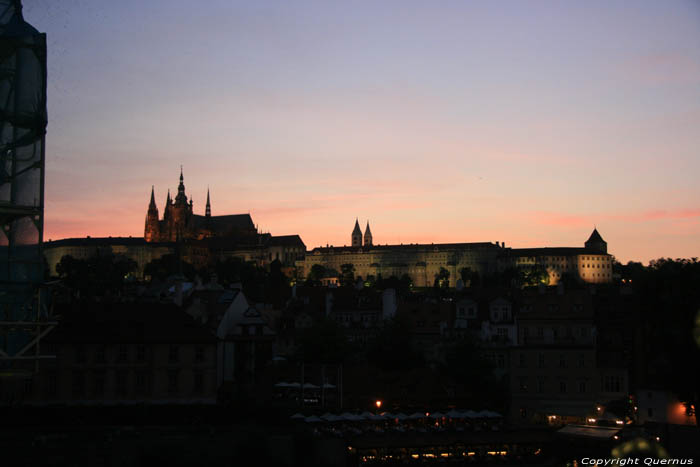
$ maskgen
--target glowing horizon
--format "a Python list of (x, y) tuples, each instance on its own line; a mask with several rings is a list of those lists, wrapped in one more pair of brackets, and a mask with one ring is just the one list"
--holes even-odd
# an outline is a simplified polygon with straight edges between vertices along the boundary
[(318, 2), (210, 2), (196, 10), (182, 0), (77, 5), (25, 0), (24, 17), (48, 36), (49, 68), (45, 239), (93, 236), (142, 236), (152, 184), (161, 216), (167, 189), (176, 190), (180, 164), (184, 165), (185, 186), (197, 214), (203, 214), (207, 185), (211, 189), (212, 215), (250, 213), (256, 225), (274, 235), (299, 234), (308, 247), (348, 244), (356, 216), (363, 227), (369, 219), (375, 244), (500, 241), (511, 247), (582, 246), (595, 225), (608, 244), (609, 252), (622, 262), (700, 256), (700, 156), (700, 5), (641, 1), (631, 8), (623, 2), (536, 2), (504, 6), (486, 2), (446, 2), (438, 7), (414, 1), (337, 3)]

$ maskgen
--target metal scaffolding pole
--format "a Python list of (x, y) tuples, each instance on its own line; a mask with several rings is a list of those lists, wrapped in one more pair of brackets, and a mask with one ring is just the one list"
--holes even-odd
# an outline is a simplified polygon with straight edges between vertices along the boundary
[(39, 368), (39, 361), (52, 356), (41, 354), (40, 341), (56, 324), (50, 318), (44, 281), (44, 260), (42, 250), (44, 214), (45, 136), (47, 122), (46, 91), (46, 36), (24, 21), (20, 0), (0, 0), (0, 404), (21, 402)]

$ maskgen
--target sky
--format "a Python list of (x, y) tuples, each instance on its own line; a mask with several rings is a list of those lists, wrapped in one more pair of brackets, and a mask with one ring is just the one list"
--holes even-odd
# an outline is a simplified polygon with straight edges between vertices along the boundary
[(152, 185), (161, 214), (168, 189), (176, 191), (181, 164), (195, 213), (203, 214), (207, 188), (211, 189), (212, 215), (249, 213), (260, 229), (275, 235), (299, 234), (308, 247), (348, 244), (356, 217), (363, 227), (369, 219), (375, 244), (502, 241), (510, 247), (582, 246), (595, 225), (619, 261), (700, 256), (700, 3), (694, 0), (652, 1), (339, 1), (168, 1), (24, 0), (24, 18), (48, 37), (48, 113), (46, 164), (45, 239), (85, 236), (142, 236)]

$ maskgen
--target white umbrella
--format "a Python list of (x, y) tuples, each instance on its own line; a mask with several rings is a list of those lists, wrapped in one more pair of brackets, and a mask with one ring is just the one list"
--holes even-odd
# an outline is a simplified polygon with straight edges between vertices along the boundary
[(370, 418), (373, 414), (370, 412), (366, 411), (360, 414), (360, 416), (364, 418)]
[(276, 384), (275, 383), (275, 387), (290, 387), (290, 384), (286, 382), (280, 382)]
[(490, 413), (489, 411), (484, 410), (482, 411), (481, 411), (476, 414), (477, 418), (488, 418)]
[(305, 417), (304, 415), (300, 413), (296, 413), (289, 418), (294, 419), (305, 419)]
[(288, 383), (288, 387), (293, 388), (301, 388), (301, 387), (300, 383), (296, 382), (292, 382), (294, 383)]
[(381, 414), (381, 415), (387, 419), (394, 419), (395, 417), (395, 415), (389, 412), (385, 412)]
[(488, 417), (491, 418), (501, 418), (502, 416), (501, 414), (491, 411), (487, 411), (488, 413)]
[(368, 418), (373, 421), (381, 421), (385, 419), (384, 416), (380, 415), (371, 414)]
[(336, 386), (332, 384), (328, 383), (324, 383), (326, 384), (323, 384), (323, 388), (332, 389), (336, 388)]
[(329, 422), (333, 422), (341, 420), (343, 420), (343, 417), (340, 417), (333, 414), (327, 413), (323, 415), (322, 414), (321, 418)]
[(410, 419), (420, 419), (425, 418), (425, 414), (423, 413), (416, 412), (407, 417)]
[(430, 418), (437, 419), (439, 419), (445, 416), (445, 415), (440, 412), (435, 412), (430, 414)]
[(406, 414), (402, 413), (398, 413), (393, 417), (399, 420), (405, 420), (409, 417)]
[(322, 420), (321, 418), (312, 415), (312, 416), (307, 417), (303, 420), (305, 420), (305, 422), (310, 423), (321, 422)]
[(453, 409), (446, 413), (445, 415), (450, 418), (463, 418), (463, 413)]
[(303, 386), (306, 390), (306, 388), (313, 389), (317, 389), (320, 387), (311, 383), (304, 383), (304, 386)]
[(463, 415), (468, 418), (477, 418), (478, 416), (479, 415), (475, 412), (471, 410), (467, 410)]

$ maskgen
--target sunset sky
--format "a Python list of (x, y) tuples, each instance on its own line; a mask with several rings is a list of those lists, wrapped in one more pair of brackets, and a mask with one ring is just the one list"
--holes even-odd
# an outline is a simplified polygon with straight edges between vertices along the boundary
[(161, 215), (167, 189), (176, 190), (181, 164), (196, 213), (202, 214), (209, 185), (214, 215), (250, 212), (260, 229), (276, 234), (300, 234), (307, 247), (348, 244), (356, 216), (363, 227), (369, 218), (375, 243), (502, 241), (513, 247), (582, 246), (595, 224), (619, 261), (700, 256), (700, 4), (696, 0), (659, 1), (278, 1), (156, 1), (24, 0), (25, 19), (48, 36), (48, 111), (45, 239), (84, 236), (141, 236), (152, 184)]

